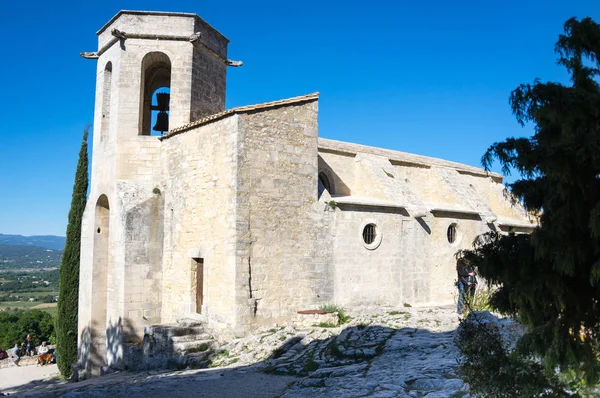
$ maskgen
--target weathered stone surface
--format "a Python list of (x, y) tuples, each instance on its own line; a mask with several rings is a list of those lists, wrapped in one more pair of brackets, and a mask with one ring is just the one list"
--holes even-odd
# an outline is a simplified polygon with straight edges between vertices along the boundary
[[(455, 252), (469, 247), (477, 235), (492, 230), (527, 232), (534, 227), (523, 208), (503, 196), (502, 177), (477, 168), (443, 160), (318, 138), (318, 93), (224, 111), (228, 40), (195, 14), (122, 11), (99, 31), (90, 197), (82, 221), (79, 320), (80, 359), (84, 369), (123, 368), (138, 357), (133, 347), (142, 343), (145, 327), (189, 319), (202, 322), (215, 338), (222, 341), (246, 335), (263, 326), (290, 322), (300, 310), (331, 304), (368, 311), (370, 307), (454, 303)], [(309, 333), (301, 338), (317, 364), (331, 362), (334, 354), (351, 363), (377, 356), (379, 348), (393, 335), (368, 329), (373, 335), (355, 333), (327, 348), (313, 341), (329, 338)], [(163, 86), (169, 88), (169, 133), (160, 138), (150, 135), (152, 93)], [(304, 318), (297, 327), (334, 323), (334, 319)], [(289, 350), (288, 358), (304, 358), (299, 346)], [(448, 241), (449, 226), (456, 230), (453, 242)]]
[[(249, 396), (264, 397), (320, 397), (327, 398), (341, 396), (413, 397), (468, 397), (468, 388), (456, 374), (458, 352), (454, 344), (454, 335), (459, 320), (453, 308), (447, 307), (377, 308), (362, 314), (350, 312), (351, 321), (338, 328), (313, 327), (300, 331), (287, 324), (260, 328), (248, 336), (230, 341), (210, 357), (211, 368), (202, 370), (129, 372), (113, 373), (99, 378), (76, 383), (69, 383), (56, 379), (28, 385), (28, 389), (11, 388), (5, 391), (19, 396), (51, 394), (63, 396), (109, 396), (142, 397), (158, 395), (187, 396), (216, 391), (223, 397)], [(515, 322), (486, 315), (486, 319), (508, 334), (516, 331)], [(366, 350), (368, 346), (377, 346), (374, 357), (344, 355), (341, 350)], [(269, 383), (269, 388), (263, 388), (260, 383)], [(168, 327), (161, 332), (170, 336)], [(265, 373), (273, 373), (279, 376), (266, 376)]]

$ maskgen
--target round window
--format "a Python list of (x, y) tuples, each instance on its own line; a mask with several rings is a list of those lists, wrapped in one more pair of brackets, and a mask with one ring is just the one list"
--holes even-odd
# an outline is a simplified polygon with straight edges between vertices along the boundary
[(376, 221), (371, 219), (366, 221), (362, 223), (360, 231), (363, 246), (369, 250), (374, 250), (378, 248), (381, 243), (383, 234), (381, 229), (377, 225)]
[(456, 241), (457, 235), (457, 226), (456, 224), (452, 224), (448, 227), (447, 232), (447, 236), (448, 242), (452, 244), (453, 243)]

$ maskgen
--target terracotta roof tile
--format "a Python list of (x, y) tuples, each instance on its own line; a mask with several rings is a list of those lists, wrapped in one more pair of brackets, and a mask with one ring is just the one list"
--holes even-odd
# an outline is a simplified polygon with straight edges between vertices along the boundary
[(245, 113), (290, 105), (317, 100), (319, 97), (319, 92), (309, 94), (275, 101), (252, 105), (250, 105), (237, 107), (214, 114), (189, 123), (171, 130), (160, 139), (165, 139), (202, 125), (227, 117), (234, 114)]

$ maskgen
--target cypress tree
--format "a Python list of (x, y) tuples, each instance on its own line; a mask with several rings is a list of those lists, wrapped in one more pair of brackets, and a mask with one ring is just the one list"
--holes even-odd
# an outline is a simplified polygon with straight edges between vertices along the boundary
[(60, 269), (58, 312), (56, 327), (57, 349), (57, 365), (62, 375), (69, 378), (72, 373), (71, 365), (77, 361), (78, 313), (79, 274), (80, 262), (81, 223), (86, 203), (88, 184), (88, 161), (87, 146), (88, 128), (86, 125), (80, 150), (72, 196), (71, 207), (69, 212), (65, 246)]
[(552, 372), (558, 367), (585, 378), (589, 382), (598, 381), (600, 374), (600, 223), (600, 90), (598, 82), (600, 71), (600, 26), (590, 18), (579, 20), (571, 18), (565, 24), (555, 48), (559, 57), (558, 64), (565, 67), (570, 76), (571, 84), (535, 81), (518, 87), (509, 97), (512, 110), (520, 124), (532, 123), (535, 133), (529, 138), (512, 138), (493, 144), (481, 160), (487, 170), (495, 159), (501, 164), (505, 173), (515, 169), (521, 178), (509, 185), (513, 195), (521, 201), (527, 209), (539, 217), (540, 225), (529, 235), (489, 233), (476, 242), (473, 250), (464, 252), (464, 256), (478, 266), (480, 276), (501, 287), (492, 297), (492, 304), (499, 311), (517, 316), (528, 329), (517, 345), (517, 354), (537, 356)]

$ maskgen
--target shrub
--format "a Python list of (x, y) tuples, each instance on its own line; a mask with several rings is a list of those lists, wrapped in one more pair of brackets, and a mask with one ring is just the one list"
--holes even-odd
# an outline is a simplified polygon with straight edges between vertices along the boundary
[(345, 310), (341, 307), (335, 304), (325, 304), (319, 307), (320, 308), (318, 309), (331, 313), (337, 312), (340, 324), (348, 323), (351, 319), (351, 317), (345, 314)]
[(490, 300), (494, 292), (493, 287), (488, 289), (477, 289), (473, 295), (465, 294), (465, 304), (463, 307), (463, 314), (465, 315), (469, 312), (469, 308), (472, 311), (488, 311), (492, 312), (494, 310), (491, 304)]
[(458, 329), (456, 340), (456, 344), (463, 356), (459, 361), (459, 374), (464, 381), (469, 384), (471, 396), (478, 397), (565, 397), (570, 395), (554, 374), (545, 370), (539, 363), (530, 358), (520, 356), (515, 352), (510, 353), (499, 331), (495, 325), (481, 323), (470, 316), (466, 320), (462, 320)]
[(35, 345), (39, 345), (43, 341), (52, 342), (55, 338), (54, 320), (51, 315), (43, 311), (37, 310), (29, 310), (25, 311), (21, 310), (7, 310), (0, 312), (0, 344), (4, 350), (12, 348), (16, 342), (21, 342), (25, 340), (27, 334), (31, 334)]

